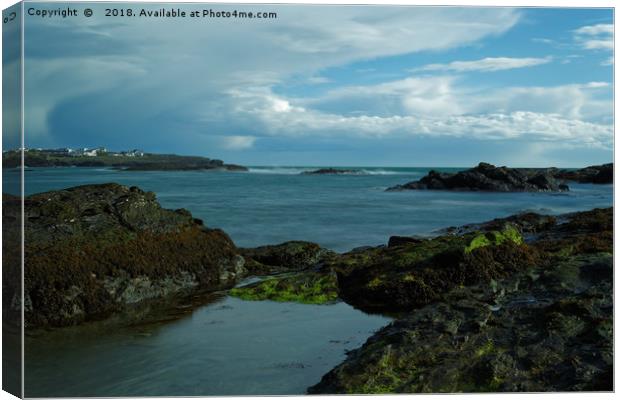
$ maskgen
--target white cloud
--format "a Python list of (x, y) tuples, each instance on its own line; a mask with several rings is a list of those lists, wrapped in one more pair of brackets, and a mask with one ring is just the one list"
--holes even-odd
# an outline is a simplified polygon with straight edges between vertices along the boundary
[(429, 64), (411, 71), (450, 71), (463, 72), (478, 71), (489, 72), (536, 66), (548, 63), (552, 61), (552, 57), (538, 58), (521, 58), (499, 57), (490, 57), (472, 61), (456, 61), (445, 64)]
[[(278, 6), (279, 19), (268, 23), (252, 21), (236, 24), (225, 21), (204, 22), (163, 20), (154, 27), (153, 22), (141, 19), (125, 24), (119, 23), (91, 27), (101, 34), (85, 47), (73, 46), (71, 55), (56, 54), (26, 59), (27, 79), (36, 95), (27, 96), (27, 108), (38, 113), (27, 118), (27, 129), (31, 135), (48, 130), (46, 123), (52, 110), (67, 101), (89, 93), (94, 98), (109, 96), (110, 114), (123, 125), (138, 126), (150, 119), (171, 120), (173, 116), (181, 120), (185, 140), (191, 141), (190, 132), (218, 132), (217, 144), (227, 150), (251, 149), (261, 135), (284, 136), (343, 136), (352, 138), (397, 136), (470, 137), (483, 140), (520, 138), (607, 147), (612, 140), (611, 101), (598, 93), (610, 91), (600, 83), (546, 87), (519, 87), (487, 88), (465, 86), (454, 76), (411, 77), (379, 84), (342, 87), (312, 97), (298, 98), (274, 92), (275, 85), (292, 80), (321, 83), (320, 73), (325, 69), (380, 57), (424, 51), (437, 51), (468, 45), (510, 29), (520, 19), (519, 12), (505, 8), (434, 8), (330, 7), (329, 14), (320, 6)], [(493, 71), (528, 67), (550, 62), (550, 58), (498, 58), (456, 62), (432, 68), (447, 71)], [(124, 50), (109, 56), (92, 56), (91, 47), (109, 39)], [(75, 24), (96, 24), (97, 19), (74, 20)]]
[[(385, 117), (394, 115), (431, 116), (437, 117), (455, 115), (490, 113), (508, 113), (518, 111), (558, 114), (571, 119), (584, 119), (593, 123), (612, 116), (612, 101), (604, 97), (609, 91), (607, 82), (592, 82), (584, 84), (570, 84), (546, 87), (540, 86), (509, 86), (497, 88), (475, 87), (462, 84), (455, 76), (432, 76), (419, 78), (414, 77), (373, 85), (344, 87), (331, 90), (320, 96), (312, 98), (288, 99), (291, 104), (315, 109), (320, 111), (348, 115), (359, 114)], [(268, 97), (273, 94), (264, 94)]]
[[(347, 7), (343, 8), (331, 7), (328, 14), (323, 7), (290, 7), (291, 14), (284, 16), (285, 29), (274, 29), (269, 38), (277, 46), (285, 50), (305, 56), (314, 54), (326, 57), (322, 62), (340, 64), (343, 59), (364, 59), (429, 50), (447, 49), (472, 43), (484, 37), (501, 33), (509, 29), (519, 20), (520, 14), (513, 9), (499, 9), (481, 8), (473, 10), (462, 8), (411, 8)], [(320, 24), (307, 24), (308, 20), (322, 21)]]
[(613, 40), (613, 24), (596, 24), (598, 25), (584, 26), (574, 31), (575, 39), (582, 48), (589, 50), (613, 50), (614, 43)]
[(595, 88), (593, 89), (600, 88), (606, 88), (610, 86), (611, 85), (607, 82), (594, 81), (583, 85), (579, 85), (579, 87), (588, 88)]
[(453, 82), (455, 78), (449, 77), (434, 77), (418, 78), (413, 77), (374, 85), (343, 87), (331, 90), (319, 97), (308, 99), (296, 99), (295, 103), (307, 107), (314, 107), (320, 110), (325, 110), (347, 114), (353, 111), (361, 111), (371, 115), (387, 116), (396, 114), (401, 115), (415, 114), (440, 115), (453, 112), (461, 112), (459, 104), (457, 104), (453, 95)]
[[(260, 121), (261, 131), (268, 135), (283, 136), (333, 136), (377, 138), (390, 136), (405, 137), (425, 136), (434, 137), (466, 137), (484, 140), (507, 139), (521, 139), (541, 141), (560, 141), (590, 147), (608, 148), (611, 144), (613, 136), (613, 130), (611, 125), (584, 121), (570, 116), (551, 112), (515, 111), (468, 113), (454, 113), (445, 115), (422, 113), (415, 115), (392, 115), (380, 116), (368, 114), (362, 115), (346, 115), (293, 106), (288, 113), (275, 112), (271, 106), (272, 99), (256, 97), (252, 99), (250, 107), (240, 106), (237, 111), (246, 115), (251, 114), (255, 120)], [(583, 85), (584, 91), (588, 85)]]
[(226, 136), (221, 138), (221, 146), (226, 149), (231, 150), (243, 150), (247, 149), (252, 148), (256, 140), (256, 137), (250, 136)]
[(581, 43), (585, 49), (594, 50), (612, 50), (613, 48), (613, 40), (609, 39), (591, 39), (589, 40), (585, 40)]
[[(589, 147), (609, 148), (613, 138), (613, 130), (609, 120), (612, 114), (611, 100), (599, 96), (607, 93), (609, 84), (605, 82), (595, 82), (547, 87), (510, 87), (482, 90), (459, 85), (459, 81), (451, 77), (430, 77), (426, 78), (411, 78), (375, 85), (346, 87), (332, 90), (320, 97), (309, 99), (285, 98), (264, 88), (231, 93), (236, 109), (235, 120), (249, 117), (254, 121), (259, 121), (259, 131), (268, 135), (283, 136), (305, 136), (385, 137), (392, 136), (468, 137), (483, 140), (506, 139), (521, 139), (541, 141), (558, 141)], [(273, 108), (274, 103), (288, 104), (286, 112)]]
[(526, 111), (561, 115), (565, 118), (598, 122), (612, 115), (613, 111), (611, 100), (604, 97), (608, 90), (601, 90), (606, 88), (610, 85), (605, 82), (591, 82), (584, 84), (570, 84), (546, 87), (540, 86), (508, 87), (490, 90), (474, 90), (465, 94), (466, 98), (465, 102), (469, 112), (478, 112), (491, 110), (505, 112)]
[(590, 36), (603, 35), (612, 35), (614, 29), (612, 24), (596, 24), (598, 25), (585, 26), (575, 30), (575, 33), (579, 35), (586, 35)]
[[(471, 44), (485, 38), (503, 33), (516, 24), (520, 17), (519, 12), (508, 8), (469, 9), (465, 8), (349, 7), (330, 6), (327, 13), (324, 6), (277, 6), (278, 19), (269, 22), (254, 20), (241, 23), (219, 20), (206, 24), (198, 20), (185, 21), (161, 20), (156, 27), (151, 20), (146, 19), (110, 24), (98, 18), (72, 20), (62, 25), (63, 41), (84, 37), (84, 32), (97, 32), (85, 43), (75, 41), (68, 54), (62, 51), (49, 52), (43, 57), (34, 53), (33, 46), (26, 47), (26, 79), (33, 88), (26, 107), (39, 110), (34, 119), (28, 119), (26, 128), (32, 135), (49, 133), (49, 116), (59, 105), (82, 95), (106, 91), (112, 86), (116, 88), (110, 107), (120, 114), (139, 105), (153, 115), (163, 115), (183, 107), (185, 121), (200, 124), (221, 115), (229, 98), (225, 98), (231, 89), (273, 85), (295, 77), (312, 80), (321, 70), (363, 60), (422, 51), (438, 51)], [(30, 25), (28, 43), (53, 43), (60, 40), (53, 35), (62, 28), (47, 20), (36, 20)], [(109, 54), (105, 62), (119, 62), (119, 68), (103, 63), (99, 69), (93, 64), (100, 56), (93, 56), (93, 49), (105, 49)], [(288, 105), (274, 102), (273, 107), (286, 113)], [(245, 10), (265, 10), (264, 6), (246, 5)], [(103, 15), (104, 5), (96, 5), (94, 15)], [(129, 76), (122, 71), (125, 66), (132, 66)], [(127, 113), (126, 118), (135, 118), (133, 114)], [(236, 7), (221, 5), (221, 9)]]

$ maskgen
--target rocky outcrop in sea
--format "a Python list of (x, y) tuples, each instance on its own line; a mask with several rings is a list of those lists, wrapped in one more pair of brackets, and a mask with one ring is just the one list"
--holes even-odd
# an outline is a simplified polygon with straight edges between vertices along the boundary
[(549, 170), (522, 170), (505, 167), (498, 167), (482, 162), (474, 168), (456, 173), (443, 173), (432, 170), (424, 177), (419, 180), (388, 188), (387, 191), (415, 190), (446, 190), (469, 191), (510, 192), (550, 192), (569, 191), (568, 186), (558, 181)]
[(613, 184), (613, 163), (606, 164), (595, 166), (590, 166), (585, 168), (574, 170), (559, 170), (553, 174), (558, 179), (574, 181), (581, 183), (609, 184)]
[(363, 175), (367, 174), (364, 171), (355, 169), (350, 169), (328, 168), (322, 168), (314, 170), (301, 172), (302, 175)]
[[(62, 326), (105, 317), (132, 305), (146, 301), (198, 290), (230, 287), (246, 272), (243, 258), (229, 237), (221, 230), (208, 228), (185, 209), (169, 210), (160, 207), (153, 192), (145, 192), (137, 188), (110, 183), (106, 184), (81, 186), (63, 190), (37, 194), (26, 197), (24, 202), (25, 228), (25, 322), (28, 327)], [(19, 217), (21, 210), (19, 198), (4, 194), (3, 200), (3, 226), (5, 230), (3, 269), (3, 299), (8, 311), (18, 312), (20, 303), (19, 260)]]

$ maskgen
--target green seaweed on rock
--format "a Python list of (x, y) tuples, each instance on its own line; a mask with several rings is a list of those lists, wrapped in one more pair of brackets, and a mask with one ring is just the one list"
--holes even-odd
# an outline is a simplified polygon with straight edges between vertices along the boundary
[[(426, 393), (467, 392), (613, 391), (613, 208), (566, 215), (566, 222), (546, 226), (536, 231), (527, 244), (510, 239), (494, 244), (496, 236), (487, 238), (492, 245), (481, 245), (469, 252), (464, 251), (480, 234), (480, 230), (459, 235), (441, 237), (444, 249), (403, 269), (390, 262), (404, 252), (412, 252), (439, 245), (438, 238), (377, 251), (374, 262), (354, 268), (343, 264), (339, 276), (344, 301), (385, 311), (399, 308), (403, 312), (396, 320), (373, 335), (362, 347), (348, 353), (346, 360), (326, 374), (318, 384), (307, 389), (310, 394)], [(427, 295), (418, 290), (423, 282), (428, 289)], [(505, 232), (494, 225), (493, 230)]]
[(445, 293), (455, 287), (490, 281), (539, 264), (539, 252), (525, 243), (516, 225), (505, 223), (502, 227), (487, 231), (478, 230), (460, 235), (449, 234), (390, 247), (374, 248), (344, 254), (329, 264), (338, 274), (340, 297), (350, 304), (368, 311), (405, 311), (425, 305), (437, 300)]
[(296, 274), (282, 277), (271, 277), (259, 282), (245, 286), (236, 288), (230, 290), (230, 295), (246, 300), (269, 300), (283, 302), (295, 302), (309, 304), (326, 304), (335, 302), (338, 297), (336, 275), (331, 273), (304, 272)]
[(520, 233), (514, 226), (506, 225), (502, 231), (492, 231), (479, 234), (472, 239), (470, 243), (465, 249), (465, 253), (469, 253), (481, 247), (493, 245), (499, 245), (507, 241), (511, 241), (517, 244), (523, 244), (523, 239)]

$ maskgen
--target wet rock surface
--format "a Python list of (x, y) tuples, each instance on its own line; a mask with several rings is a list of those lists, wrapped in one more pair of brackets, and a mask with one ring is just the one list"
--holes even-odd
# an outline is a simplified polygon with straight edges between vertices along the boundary
[[(525, 213), (482, 223), (450, 228), (433, 238), (391, 237), (388, 246), (358, 248), (343, 254), (330, 254), (326, 257), (309, 258), (307, 263), (290, 263), (303, 267), (284, 268), (287, 272), (231, 291), (232, 295), (251, 300), (271, 300), (321, 304), (341, 300), (364, 311), (395, 316), (395, 321), (375, 334), (360, 348), (349, 352), (346, 360), (323, 377), (321, 381), (307, 390), (310, 394), (371, 393), (554, 391), (608, 391), (613, 389), (613, 286), (613, 208), (553, 216)], [(279, 253), (287, 247), (280, 245), (268, 249)], [(277, 263), (286, 264), (288, 258), (281, 258)], [(306, 248), (318, 249), (307, 242)]]
[(304, 241), (290, 241), (275, 245), (269, 245), (252, 248), (241, 249), (241, 253), (244, 257), (246, 261), (246, 266), (252, 275), (265, 275), (282, 272), (295, 271), (303, 270), (317, 265), (324, 261), (334, 257), (336, 253), (320, 247), (318, 244)]
[(291, 241), (280, 244), (264, 246), (248, 249), (242, 249), (246, 267), (250, 274), (260, 276), (271, 275), (264, 280), (230, 290), (230, 295), (247, 300), (266, 300), (303, 303), (310, 304), (323, 304), (332, 303), (338, 300), (337, 278), (335, 272), (330, 268), (323, 267), (326, 263), (338, 256), (337, 254), (321, 247), (316, 243), (301, 241)]
[(229, 293), (233, 296), (246, 300), (266, 300), (303, 303), (308, 304), (327, 304), (336, 302), (338, 299), (338, 285), (337, 278), (334, 272), (330, 270), (324, 271), (307, 271), (298, 273), (272, 277), (266, 279), (262, 281), (241, 287), (232, 289)]
[(524, 243), (521, 235), (515, 226), (507, 224), (500, 230), (477, 231), (459, 235), (445, 235), (430, 239), (419, 240), (415, 242), (404, 242), (399, 246), (382, 247), (347, 253), (333, 260), (330, 265), (336, 271), (338, 278), (339, 293), (342, 299), (354, 306), (368, 312), (396, 312), (421, 306), (439, 299), (442, 294), (459, 285), (467, 285), (508, 275), (522, 267), (523, 264), (534, 265), (539, 261), (539, 254)]
[(350, 353), (346, 361), (326, 375), (319, 384), (309, 389), (309, 393), (382, 393), (524, 391), (612, 390), (611, 372), (613, 360), (611, 327), (612, 323), (611, 275), (612, 259), (611, 254), (596, 254), (569, 259), (546, 270), (537, 269), (486, 285), (455, 289), (439, 301), (407, 315), (377, 333), (361, 348)]
[[(27, 326), (62, 326), (105, 317), (128, 305), (197, 289), (229, 287), (245, 274), (244, 261), (228, 236), (220, 230), (207, 228), (186, 210), (169, 210), (161, 208), (153, 193), (116, 184), (100, 184), (83, 186), (29, 196), (24, 200), (25, 214), (25, 317)], [(4, 254), (5, 262), (3, 286), (4, 305), (9, 305), (7, 312), (16, 312), (20, 307), (19, 252), (9, 251)], [(18, 220), (21, 206), (18, 198), (6, 195), (3, 199), (3, 226), (9, 230), (19, 230)], [(19, 248), (19, 243), (12, 243), (2, 243), (7, 248)], [(19, 238), (18, 232), (14, 232), (9, 238)]]
[(505, 167), (498, 167), (482, 162), (474, 168), (456, 173), (443, 173), (432, 170), (424, 177), (419, 180), (388, 188), (387, 191), (415, 190), (446, 190), (469, 191), (514, 192), (550, 192), (569, 191), (568, 186), (556, 180), (553, 174), (547, 170), (522, 170)]
[[(308, 389), (308, 393), (376, 393), (554, 391), (609, 391), (613, 389), (613, 286), (613, 210), (609, 208), (565, 215), (557, 218), (528, 213), (460, 229), (456, 233), (429, 240), (423, 245), (425, 257), (412, 251), (420, 243), (406, 244), (391, 249), (378, 248), (364, 254), (346, 255), (348, 267), (339, 267), (339, 288), (345, 301), (385, 312), (398, 309), (401, 317), (374, 335), (360, 348), (349, 353), (346, 360), (323, 377), (320, 383)], [(441, 260), (441, 254), (456, 255), (450, 248), (473, 235), (479, 235), (468, 240), (471, 251), (440, 267), (433, 261), (429, 270), (423, 269), (424, 259)], [(521, 241), (510, 233), (511, 240), (493, 244), (487, 234), (508, 223), (530, 239)], [(426, 291), (418, 290), (417, 296), (410, 296), (411, 288), (400, 290), (407, 274), (413, 274), (416, 281), (424, 281)], [(368, 286), (383, 287), (371, 304)], [(359, 279), (348, 281), (346, 290), (341, 279), (342, 270)], [(472, 242), (482, 243), (481, 234), (492, 244), (471, 248)], [(459, 239), (446, 248), (449, 235)], [(410, 261), (402, 265), (395, 265), (403, 256)]]

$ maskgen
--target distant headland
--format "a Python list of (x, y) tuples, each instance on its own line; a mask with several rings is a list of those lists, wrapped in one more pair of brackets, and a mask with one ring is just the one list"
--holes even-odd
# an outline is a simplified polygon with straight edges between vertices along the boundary
[[(138, 149), (117, 152), (109, 151), (104, 147), (96, 148), (80, 148), (76, 149), (70, 148), (46, 149), (39, 148), (35, 149), (24, 149), (24, 166), (34, 167), (108, 167), (131, 171), (168, 170), (214, 170), (247, 171), (247, 168), (239, 165), (225, 163), (221, 160), (197, 156), (184, 156), (172, 154), (162, 154), (148, 153)], [(21, 165), (21, 149), (3, 151), (2, 164), (4, 168), (15, 168)]]

